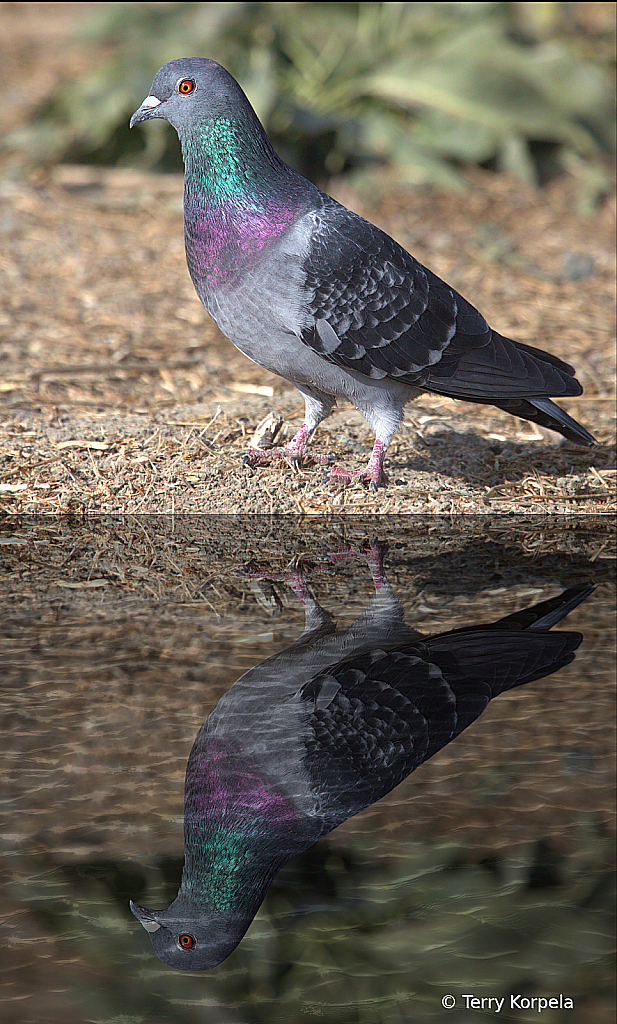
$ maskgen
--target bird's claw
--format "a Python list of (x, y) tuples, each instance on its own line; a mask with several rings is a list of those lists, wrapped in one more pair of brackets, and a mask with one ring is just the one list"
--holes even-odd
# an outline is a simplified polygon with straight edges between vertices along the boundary
[(286, 458), (287, 454), (284, 449), (278, 448), (266, 449), (250, 448), (238, 452), (242, 459), (242, 467), (251, 467), (261, 462), (269, 462), (279, 458)]
[(272, 462), (278, 459), (287, 463), (294, 473), (298, 473), (301, 465), (305, 459), (312, 460), (319, 465), (331, 465), (335, 461), (334, 456), (316, 454), (300, 446), (296, 447), (287, 446), (282, 448), (263, 449), (251, 448), (238, 452), (242, 459), (242, 467), (252, 467), (260, 463)]
[(352, 471), (343, 469), (335, 466), (331, 469), (329, 477), (330, 482), (335, 483), (339, 483), (345, 487), (357, 482), (369, 487), (372, 493), (376, 493), (379, 487), (385, 487), (388, 482), (388, 477), (382, 469), (377, 470), (370, 466), (361, 471)]

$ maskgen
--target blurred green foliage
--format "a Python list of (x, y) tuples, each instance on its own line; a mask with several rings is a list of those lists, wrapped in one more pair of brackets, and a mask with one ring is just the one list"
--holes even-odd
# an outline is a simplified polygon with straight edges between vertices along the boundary
[(385, 163), (401, 183), (461, 186), (460, 167), (474, 163), (505, 170), (536, 184), (565, 169), (576, 174), (591, 194), (611, 187), (606, 154), (614, 153), (613, 52), (614, 4), (580, 3), (302, 3), (142, 3), (100, 4), (80, 29), (79, 41), (101, 46), (104, 58), (87, 76), (63, 88), (29, 126), (29, 144), (39, 157), (77, 162), (136, 163), (161, 169), (180, 166), (179, 146), (161, 122), (129, 134), (126, 121), (148, 91), (153, 75), (162, 64), (178, 56), (201, 55), (217, 59), (239, 79), (283, 158), (307, 175), (319, 179), (343, 172), (365, 175)]

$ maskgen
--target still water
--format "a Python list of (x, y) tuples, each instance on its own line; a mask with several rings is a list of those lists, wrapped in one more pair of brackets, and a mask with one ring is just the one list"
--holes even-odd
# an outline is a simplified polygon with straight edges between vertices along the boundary
[(340, 1022), (473, 1021), (487, 1019), (599, 1022), (612, 1019), (614, 590), (612, 525), (597, 519), (303, 519), (262, 517), (111, 518), (84, 522), (7, 518), (0, 522), (2, 597), (0, 672), (3, 711), (2, 930), (3, 960), (0, 1018), (4, 1024), (52, 1022), (269, 1022), (312, 1018)]

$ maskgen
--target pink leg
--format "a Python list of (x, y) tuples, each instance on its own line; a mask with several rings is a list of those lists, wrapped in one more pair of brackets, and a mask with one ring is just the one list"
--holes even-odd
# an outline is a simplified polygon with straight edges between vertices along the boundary
[[(298, 465), (308, 454), (308, 442), (311, 432), (307, 424), (303, 423), (297, 433), (285, 447), (266, 449), (247, 449), (241, 453), (243, 457), (242, 465), (250, 465), (282, 459), (288, 463), (294, 471), (297, 471)], [(329, 457), (311, 453), (310, 457), (319, 464), (327, 464), (331, 461)]]
[(373, 581), (376, 591), (380, 590), (386, 580), (383, 562), (384, 556), (387, 551), (387, 544), (378, 541), (376, 536), (364, 548), (362, 552), (355, 552), (348, 543), (345, 547), (338, 551), (331, 551), (330, 556), (335, 563), (345, 558), (364, 558), (370, 570)]
[(386, 447), (381, 440), (377, 438), (369, 461), (365, 470), (356, 472), (337, 467), (331, 468), (331, 480), (348, 485), (358, 480), (369, 485), (370, 489), (375, 492), (379, 487), (387, 484), (388, 478), (383, 469), (383, 464), (386, 452)]

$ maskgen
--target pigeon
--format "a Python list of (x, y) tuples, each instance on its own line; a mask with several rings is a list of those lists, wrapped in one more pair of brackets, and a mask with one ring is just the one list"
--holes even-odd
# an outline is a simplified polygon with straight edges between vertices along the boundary
[(295, 587), (305, 605), (305, 630), (292, 646), (249, 669), (226, 692), (199, 730), (188, 760), (185, 784), (184, 825), (185, 862), (178, 896), (167, 909), (152, 910), (130, 901), (131, 910), (149, 934), (155, 953), (168, 967), (197, 972), (216, 967), (236, 948), (252, 921), (276, 873), (288, 862), (344, 821), (376, 802), (477, 719), (492, 698), (511, 688), (543, 677), (570, 663), (582, 639), (581, 633), (548, 631), (595, 589), (583, 585), (492, 624), (469, 627), (427, 638), (413, 632), (404, 624), (401, 605), (383, 575), (375, 595), (357, 621), (341, 632), (306, 589)]
[[(307, 454), (310, 436), (340, 398), (352, 402), (376, 436), (367, 468), (358, 473), (333, 465), (330, 478), (346, 485), (359, 480), (374, 490), (387, 483), (383, 459), (402, 418), (405, 403), (425, 392), (493, 406), (556, 431), (581, 446), (594, 447), (595, 438), (550, 399), (582, 394), (573, 367), (556, 356), (500, 335), (467, 300), (425, 267), (384, 232), (330, 197), (279, 159), (240, 85), (219, 63), (202, 57), (171, 60), (157, 72), (148, 95), (130, 120), (130, 127), (152, 118), (164, 118), (178, 131), (185, 167), (184, 218), (187, 265), (196, 290), (206, 310), (229, 340), (254, 362), (294, 384), (305, 399), (305, 421), (287, 446), (265, 450), (254, 448), (244, 452), (244, 462), (252, 465), (284, 458), (294, 470)], [(312, 456), (317, 462), (330, 463), (330, 457)]]

